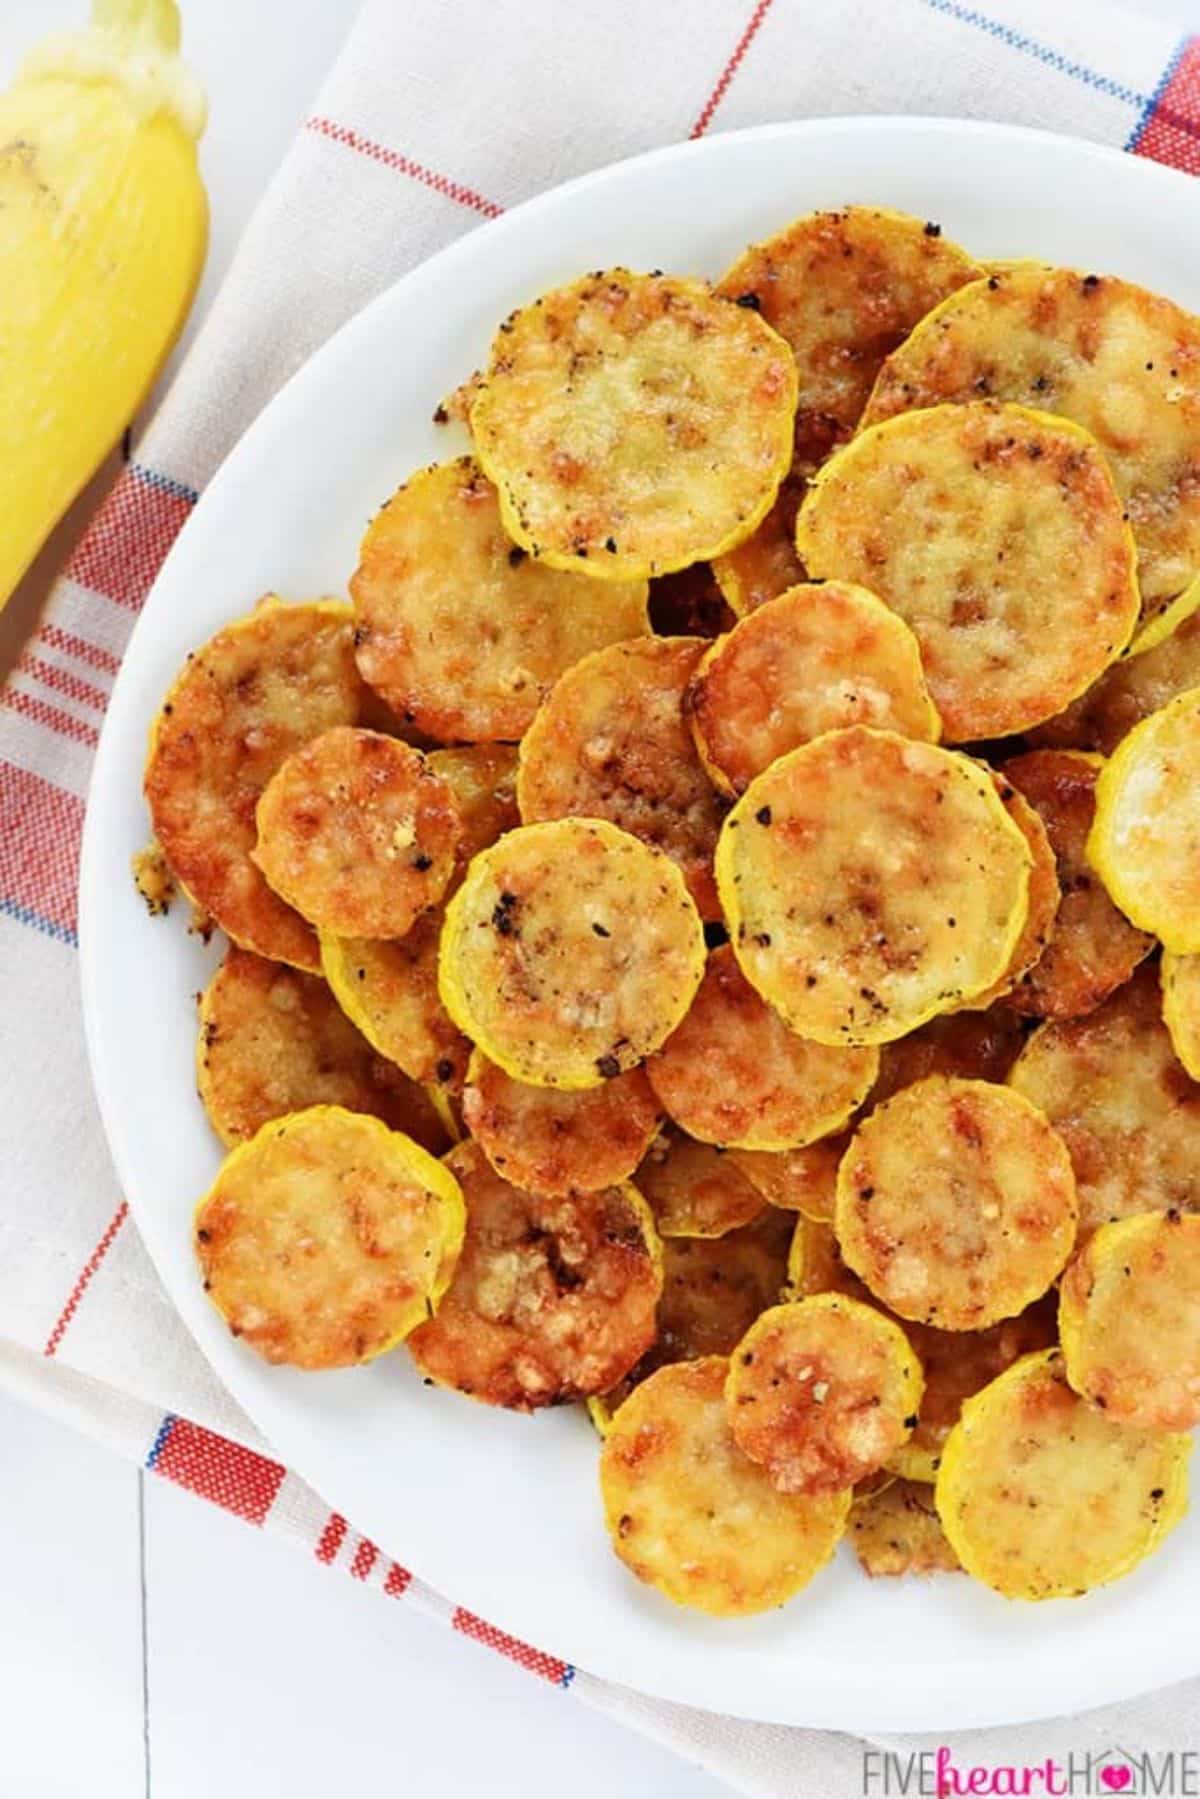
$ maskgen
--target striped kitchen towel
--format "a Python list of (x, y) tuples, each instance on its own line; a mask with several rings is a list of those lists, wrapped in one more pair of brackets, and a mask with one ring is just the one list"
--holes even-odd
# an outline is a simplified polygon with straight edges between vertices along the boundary
[[(519, 30), (510, 8), (464, 0), (370, 0), (247, 233), (230, 274), (160, 411), (69, 561), (0, 694), (0, 1058), (5, 1084), (0, 1116), (0, 1380), (253, 1525), (289, 1532), (304, 1549), (391, 1597), (424, 1604), (546, 1678), (667, 1741), (747, 1792), (818, 1799), (861, 1791), (862, 1745), (848, 1738), (747, 1724), (641, 1698), (590, 1679), (431, 1593), (280, 1466), (206, 1366), (161, 1289), (117, 1188), (90, 1093), (76, 991), (76, 874), (87, 781), (109, 690), (137, 613), (174, 538), (227, 450), (279, 386), (345, 318), (431, 252), (537, 190), (650, 146), (768, 120), (856, 112), (955, 114), (1053, 127), (1200, 175), (1200, 41), (1091, 0), (821, 0), (663, 0), (521, 1)], [(957, 1761), (1020, 1764), (1121, 1741), (1149, 1751), (1196, 1737), (1200, 1682), (1074, 1722), (955, 1738)]]

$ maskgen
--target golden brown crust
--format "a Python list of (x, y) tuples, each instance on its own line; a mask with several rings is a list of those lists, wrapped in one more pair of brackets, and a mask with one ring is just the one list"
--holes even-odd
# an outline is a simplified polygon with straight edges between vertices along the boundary
[(656, 1338), (627, 1377), (600, 1399), (591, 1402), (592, 1415), (604, 1435), (613, 1413), (639, 1382), (665, 1364), (730, 1353), (757, 1316), (778, 1299), (784, 1285), (792, 1224), (777, 1212), (767, 1211), (750, 1223), (719, 1238), (667, 1237), (662, 1239), (663, 1289), (656, 1312)]
[(851, 207), (803, 216), (766, 241), (747, 248), (718, 283), (717, 291), (737, 300), (752, 294), (766, 320), (791, 345), (799, 373), (799, 399), (796, 422), (796, 466), (811, 471), (854, 429), (884, 359), (934, 306), (980, 273), (965, 253), (928, 222), (887, 208)]
[(829, 1223), (810, 1219), (802, 1213), (797, 1217), (789, 1253), (785, 1298), (804, 1298), (820, 1293), (837, 1292), (871, 1305), (878, 1305), (874, 1295), (844, 1263), (833, 1227)]
[(316, 1105), (331, 1105), (374, 1115), (436, 1154), (446, 1146), (446, 1136), (423, 1089), (380, 1058), (344, 1015), (324, 982), (316, 977), (231, 947), (201, 998), (197, 1059), (198, 1089), (212, 1128), (228, 1148), (249, 1139), (269, 1120)]
[(868, 1044), (893, 1040), (993, 983), (1006, 969), (1027, 913), (1030, 852), (983, 769), (966, 757), (887, 733), (856, 727), (828, 733), (782, 758), (754, 780), (724, 822), (715, 868), (732, 944), (745, 976), (797, 1033), (829, 1044)]
[(644, 1067), (633, 1068), (598, 1087), (579, 1092), (564, 1092), (519, 1083), (477, 1049), (472, 1056), (462, 1102), (465, 1126), (493, 1166), (507, 1181), (531, 1192), (555, 1196), (613, 1186), (631, 1177), (653, 1140), (663, 1117)]
[(195, 1247), (205, 1290), (235, 1335), (269, 1361), (312, 1369), (333, 1368), (368, 1360), (392, 1347), (433, 1311), (449, 1280), (463, 1239), (463, 1194), (449, 1171), (408, 1138), (365, 1115), (322, 1104), (272, 1121), (230, 1154), (195, 1215)]
[(730, 1352), (759, 1314), (777, 1300), (785, 1279), (790, 1230), (787, 1221), (768, 1213), (718, 1239), (680, 1237), (663, 1239), (664, 1285), (659, 1303), (656, 1340), (639, 1365), (647, 1372), (668, 1362)]
[(685, 717), (684, 696), (707, 644), (698, 638), (649, 638), (613, 645), (582, 659), (556, 683), (521, 742), (517, 794), (522, 819), (526, 824), (571, 816), (604, 818), (669, 855), (681, 869), (703, 918), (716, 919), (721, 916), (711, 868), (723, 807), (701, 763)]
[(376, 1051), (422, 1085), (457, 1094), (461, 1090), (472, 1045), (443, 1008), (438, 991), (438, 960), (443, 911), (436, 908), (421, 916), (403, 938), (396, 941), (339, 937), (324, 931), (320, 935), (323, 974), (343, 1011)]
[(1009, 1076), (1012, 1086), (1040, 1106), (1069, 1148), (1079, 1195), (1081, 1243), (1100, 1224), (1143, 1211), (1200, 1211), (1200, 1087), (1179, 1064), (1161, 1015), (1157, 970), (1148, 966), (1088, 1017), (1046, 1023), (1031, 1037)]
[(1133, 540), (1106, 463), (1094, 440), (1077, 426), (1032, 409), (984, 401), (902, 414), (859, 434), (816, 475), (797, 519), (797, 548), (811, 576), (853, 581), (872, 589), (913, 627), (947, 742), (964, 742), (1017, 733), (1057, 714), (1092, 683), (1127, 645), (1139, 612)]
[(479, 743), (432, 750), (426, 754), (426, 766), (451, 789), (463, 826), (458, 852), (459, 860), (464, 867), (474, 855), (520, 823), (516, 800), (517, 751), (515, 745)]
[(729, 944), (710, 952), (705, 975), (687, 1016), (647, 1066), (650, 1083), (669, 1116), (692, 1137), (724, 1147), (778, 1151), (804, 1146), (840, 1127), (864, 1101), (878, 1072), (879, 1052), (872, 1048), (836, 1048), (803, 1039), (790, 1030), (744, 978)]
[(516, 1079), (569, 1090), (595, 1086), (641, 1061), (658, 1048), (686, 1013), (704, 972), (704, 944), (701, 923), (677, 868), (668, 858), (603, 820), (566, 819), (517, 829), (475, 858), (446, 912), (439, 962), (439, 987), (447, 1012), (484, 1052)]
[(1007, 1597), (1035, 1600), (1078, 1595), (1123, 1576), (1158, 1547), (1186, 1510), (1189, 1439), (1115, 1424), (1070, 1391), (1059, 1351), (1051, 1349), (1024, 1357), (967, 1402), (947, 1443), (934, 1497), (948, 1539), (968, 1572)]
[(738, 1450), (729, 1430), (723, 1398), (727, 1358), (715, 1356), (662, 1368), (641, 1384), (618, 1410), (603, 1444), (599, 1469), (605, 1519), (616, 1554), (639, 1579), (658, 1588), (675, 1603), (726, 1617), (761, 1612), (794, 1596), (830, 1558), (845, 1528), (851, 1497), (850, 1491), (812, 1496), (778, 1494), (762, 1471)]
[(900, 1317), (952, 1330), (979, 1329), (1020, 1312), (1046, 1291), (1065, 1265), (1075, 1239), (1077, 1216), (1075, 1181), (1066, 1146), (1037, 1108), (1008, 1087), (934, 1075), (904, 1090), (876, 1109), (857, 1130), (839, 1170), (835, 1228), (842, 1257), (878, 1298)]
[(165, 916), (178, 892), (164, 853), (156, 840), (152, 840), (132, 856), (131, 865), (135, 887), (145, 903), (150, 916)]
[[(438, 957), (444, 911), (440, 905), (423, 914), (401, 940), (391, 941), (340, 937), (320, 932), (322, 970), (344, 1011), (373, 1046), (412, 1078), (444, 1095), (460, 1094), (471, 1049), (470, 1041), (455, 1025), (442, 1005), (438, 989)], [(432, 751), (425, 757), (428, 768), (449, 787), (458, 808), (463, 830), (450, 887), (457, 887), (470, 858), (518, 823), (515, 794), (516, 747), (494, 744), (462, 746)]]
[(604, 1392), (629, 1371), (653, 1339), (655, 1308), (662, 1284), (660, 1258), (649, 1213), (635, 1190), (627, 1185), (565, 1198), (538, 1197), (511, 1185), (494, 1172), (477, 1144), (467, 1141), (450, 1151), (445, 1164), (462, 1185), (467, 1207), (467, 1233), (456, 1271), (436, 1315), (407, 1339), (418, 1368), (428, 1378), (488, 1404), (528, 1411)]
[(741, 618), (806, 578), (795, 547), (795, 520), (807, 484), (798, 476), (785, 477), (773, 506), (752, 534), (741, 543), (712, 561), (714, 576), (733, 614)]
[(703, 764), (722, 791), (735, 796), (779, 756), (828, 730), (861, 724), (937, 742), (941, 726), (926, 687), (917, 641), (903, 621), (866, 590), (845, 582), (830, 581), (817, 585), (797, 585), (756, 609), (706, 652), (687, 689), (686, 708)]
[(381, 693), (401, 721), (442, 742), (518, 740), (555, 678), (582, 656), (604, 644), (647, 630), (645, 582), (594, 584), (580, 575), (554, 570), (515, 547), (503, 526), (496, 492), (470, 456), (421, 471), (395, 493), (369, 526), (350, 585), (355, 607), (357, 659), (364, 678)]
[(984, 1012), (962, 1011), (935, 1018), (916, 1031), (882, 1047), (879, 1076), (871, 1094), (871, 1105), (878, 1105), (898, 1091), (934, 1074), (993, 1082), (1004, 1081), (1025, 1040), (1019, 1020), (1007, 1008), (995, 1006)]
[(936, 1511), (931, 1485), (899, 1479), (855, 1502), (849, 1519), (848, 1536), (863, 1572), (874, 1578), (961, 1571), (961, 1564), (946, 1538)]
[(1098, 438), (1130, 514), (1138, 543), (1144, 626), (1161, 618), (1167, 601), (1186, 587), (1200, 563), (1200, 322), (1166, 299), (1118, 279), (1026, 262), (1004, 268), (949, 298), (889, 359), (880, 374), (863, 419), (874, 422), (911, 408), (974, 399), (982, 392), (1002, 399), (1028, 402), (1078, 422)]
[(653, 1142), (634, 1179), (651, 1207), (660, 1233), (665, 1237), (719, 1238), (755, 1219), (762, 1213), (766, 1202), (758, 1188), (738, 1166), (734, 1154), (694, 1140), (670, 1126)]
[(889, 1467), (908, 1480), (931, 1482), (936, 1479), (946, 1441), (961, 1412), (963, 1403), (1026, 1353), (1053, 1346), (1057, 1340), (1056, 1295), (1053, 1290), (1019, 1315), (980, 1331), (949, 1331), (909, 1322), (904, 1328), (924, 1370), (925, 1386), (918, 1412), (918, 1421), (910, 1438), (889, 1458)]
[(879, 1470), (913, 1429), (923, 1384), (920, 1365), (901, 1327), (874, 1308), (839, 1294), (828, 1293), (776, 1306), (759, 1316), (731, 1355), (725, 1394), (732, 1434), (739, 1448), (764, 1469), (779, 1492), (815, 1493), (849, 1487)]
[(156, 716), (143, 780), (155, 833), (173, 872), (192, 900), (242, 948), (315, 972), (320, 967), (315, 932), (272, 891), (251, 859), (256, 834), (255, 811), (260, 794), (288, 754), (321, 731), (357, 720), (363, 691), (354, 665), (350, 609), (328, 601), (287, 605), (271, 600), (218, 633), (188, 659)]
[(837, 1169), (850, 1137), (850, 1131), (843, 1131), (798, 1149), (779, 1152), (735, 1149), (728, 1152), (735, 1165), (748, 1177), (769, 1205), (786, 1212), (798, 1212), (813, 1220), (830, 1222), (834, 1214)]
[(1110, 667), (1088, 691), (1057, 717), (1030, 733), (1030, 740), (1039, 747), (1061, 747), (1097, 751), (1110, 756), (1133, 727), (1181, 693), (1200, 684), (1200, 610), (1182, 621), (1171, 633), (1153, 647), (1125, 658)]
[(1086, 845), (1095, 814), (1095, 786), (1100, 771), (1095, 759), (1067, 750), (1036, 750), (1006, 760), (1001, 774), (1022, 793), (1042, 819), (1056, 862), (1060, 898), (1052, 937), (1040, 958), (1025, 972), (1005, 998), (1005, 1003), (1024, 1015), (1051, 1018), (1071, 1018), (1093, 1010), (1126, 981), (1154, 947), (1151, 938), (1133, 927), (1113, 904), (1087, 858)]
[(544, 294), (505, 321), (493, 344), (489, 366), (471, 410), (471, 425), (481, 463), (499, 488), (505, 525), (518, 544), (553, 566), (581, 570), (607, 581), (661, 574), (719, 554), (749, 534), (767, 511), (790, 461), (797, 374), (787, 347), (753, 311), (727, 304), (700, 281), (614, 269)]
[(1068, 1268), (1062, 1280), (1059, 1318), (1067, 1375), (1073, 1389), (1115, 1421), (1152, 1430), (1187, 1431), (1200, 1423), (1200, 1217), (1173, 1212), (1134, 1216), (1099, 1228)]
[(400, 938), (443, 896), (453, 872), (463, 827), (450, 786), (431, 772), (419, 750), (379, 732), (337, 726), (290, 754), (269, 782), (257, 803), (257, 842), (252, 857), (274, 891), (320, 929), (347, 937)]

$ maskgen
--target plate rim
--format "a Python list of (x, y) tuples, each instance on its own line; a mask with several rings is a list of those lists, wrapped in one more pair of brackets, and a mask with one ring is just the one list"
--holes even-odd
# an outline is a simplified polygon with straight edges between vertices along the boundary
[[(107, 1144), (138, 1229), (173, 1306), (212, 1372), (273, 1445), (277, 1433), (259, 1421), (273, 1406), (248, 1402), (238, 1383), (198, 1339), (190, 1320), (204, 1305), (198, 1293), (181, 1297), (181, 1284), (172, 1272), (165, 1220), (160, 1227), (153, 1206), (138, 1196), (127, 1124), (103, 1046), (100, 968), (104, 942), (103, 831), (110, 765), (120, 760), (126, 693), (134, 687), (135, 652), (160, 589), (203, 518), (219, 510), (271, 413), (285, 406), (322, 360), (351, 352), (358, 337), (370, 338), (375, 317), (394, 303), (396, 291), (447, 275), (458, 261), (477, 257), (480, 241), (498, 245), (508, 233), (526, 231), (530, 218), (618, 175), (680, 161), (719, 158), (735, 143), (798, 137), (842, 137), (863, 132), (1029, 144), (1123, 171), (1137, 182), (1195, 201), (1195, 177), (1107, 145), (1037, 127), (941, 115), (843, 114), (763, 124), (662, 146), (592, 169), (526, 199), (497, 218), (478, 224), (391, 283), (350, 316), (291, 373), (237, 439), (205, 486), (152, 584), (128, 640), (111, 694), (90, 773), (78, 881), (79, 966), (87, 1058)], [(705, 1693), (681, 1689), (666, 1669), (639, 1664), (637, 1690), (657, 1698), (758, 1721), (833, 1729), (931, 1731), (1027, 1722), (1067, 1711), (1080, 1711), (1161, 1688), (1200, 1670), (1200, 1642), (1192, 1665), (1181, 1668), (1178, 1644), (1164, 1641), (1145, 1660), (1131, 1684), (1116, 1631), (1110, 1630), (1104, 1651), (1086, 1666), (1063, 1672), (1052, 1693), (1027, 1675), (1015, 1703), (977, 1703), (955, 1694), (951, 1719), (946, 1703), (928, 1699), (958, 1671), (955, 1660), (920, 1662), (921, 1697), (910, 1684), (899, 1707), (884, 1695), (870, 1695), (870, 1723), (864, 1725), (860, 1707), (828, 1699), (783, 1716), (776, 1701), (733, 1703), (712, 1678)], [(586, 1657), (586, 1671), (618, 1684), (630, 1683), (608, 1655)], [(571, 1647), (539, 1622), (533, 1637), (547, 1651), (572, 1662)], [(509, 1611), (489, 1600), (488, 1609), (499, 1627), (525, 1637), (531, 1630)], [(281, 1446), (279, 1458), (307, 1480), (303, 1460)], [(452, 1604), (457, 1583), (442, 1581), (440, 1569), (430, 1582)]]

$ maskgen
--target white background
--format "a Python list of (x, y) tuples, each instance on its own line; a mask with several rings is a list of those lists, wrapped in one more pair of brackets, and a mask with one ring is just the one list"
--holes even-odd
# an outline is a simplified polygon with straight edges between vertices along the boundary
[[(407, 1794), (570, 1799), (717, 1799), (729, 1789), (484, 1650), (157, 1479), (153, 1480), (0, 1396), (0, 1799), (210, 1799), (320, 1799), (383, 1787)], [(212, 107), (202, 160), (213, 211), (212, 247), (192, 329), (212, 297), (243, 225), (354, 16), (355, 0), (184, 0), (187, 58), (205, 83)], [(0, 84), (40, 32), (80, 22), (85, 0), (0, 0)], [(0, 639), (0, 664), (37, 602), (37, 579), (10, 607)], [(1142, 0), (1144, 9), (1200, 28), (1200, 0)]]

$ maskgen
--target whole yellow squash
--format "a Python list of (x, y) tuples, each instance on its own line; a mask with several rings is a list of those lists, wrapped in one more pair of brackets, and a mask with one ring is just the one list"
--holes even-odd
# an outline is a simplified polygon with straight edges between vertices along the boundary
[(197, 164), (197, 142), (206, 119), (203, 92), (178, 59), (179, 18), (175, 0), (95, 0), (89, 29), (49, 38), (30, 54), (9, 91), (0, 95), (0, 608), (52, 528), (130, 422), (184, 323), (200, 276), (207, 242), (207, 203)]

